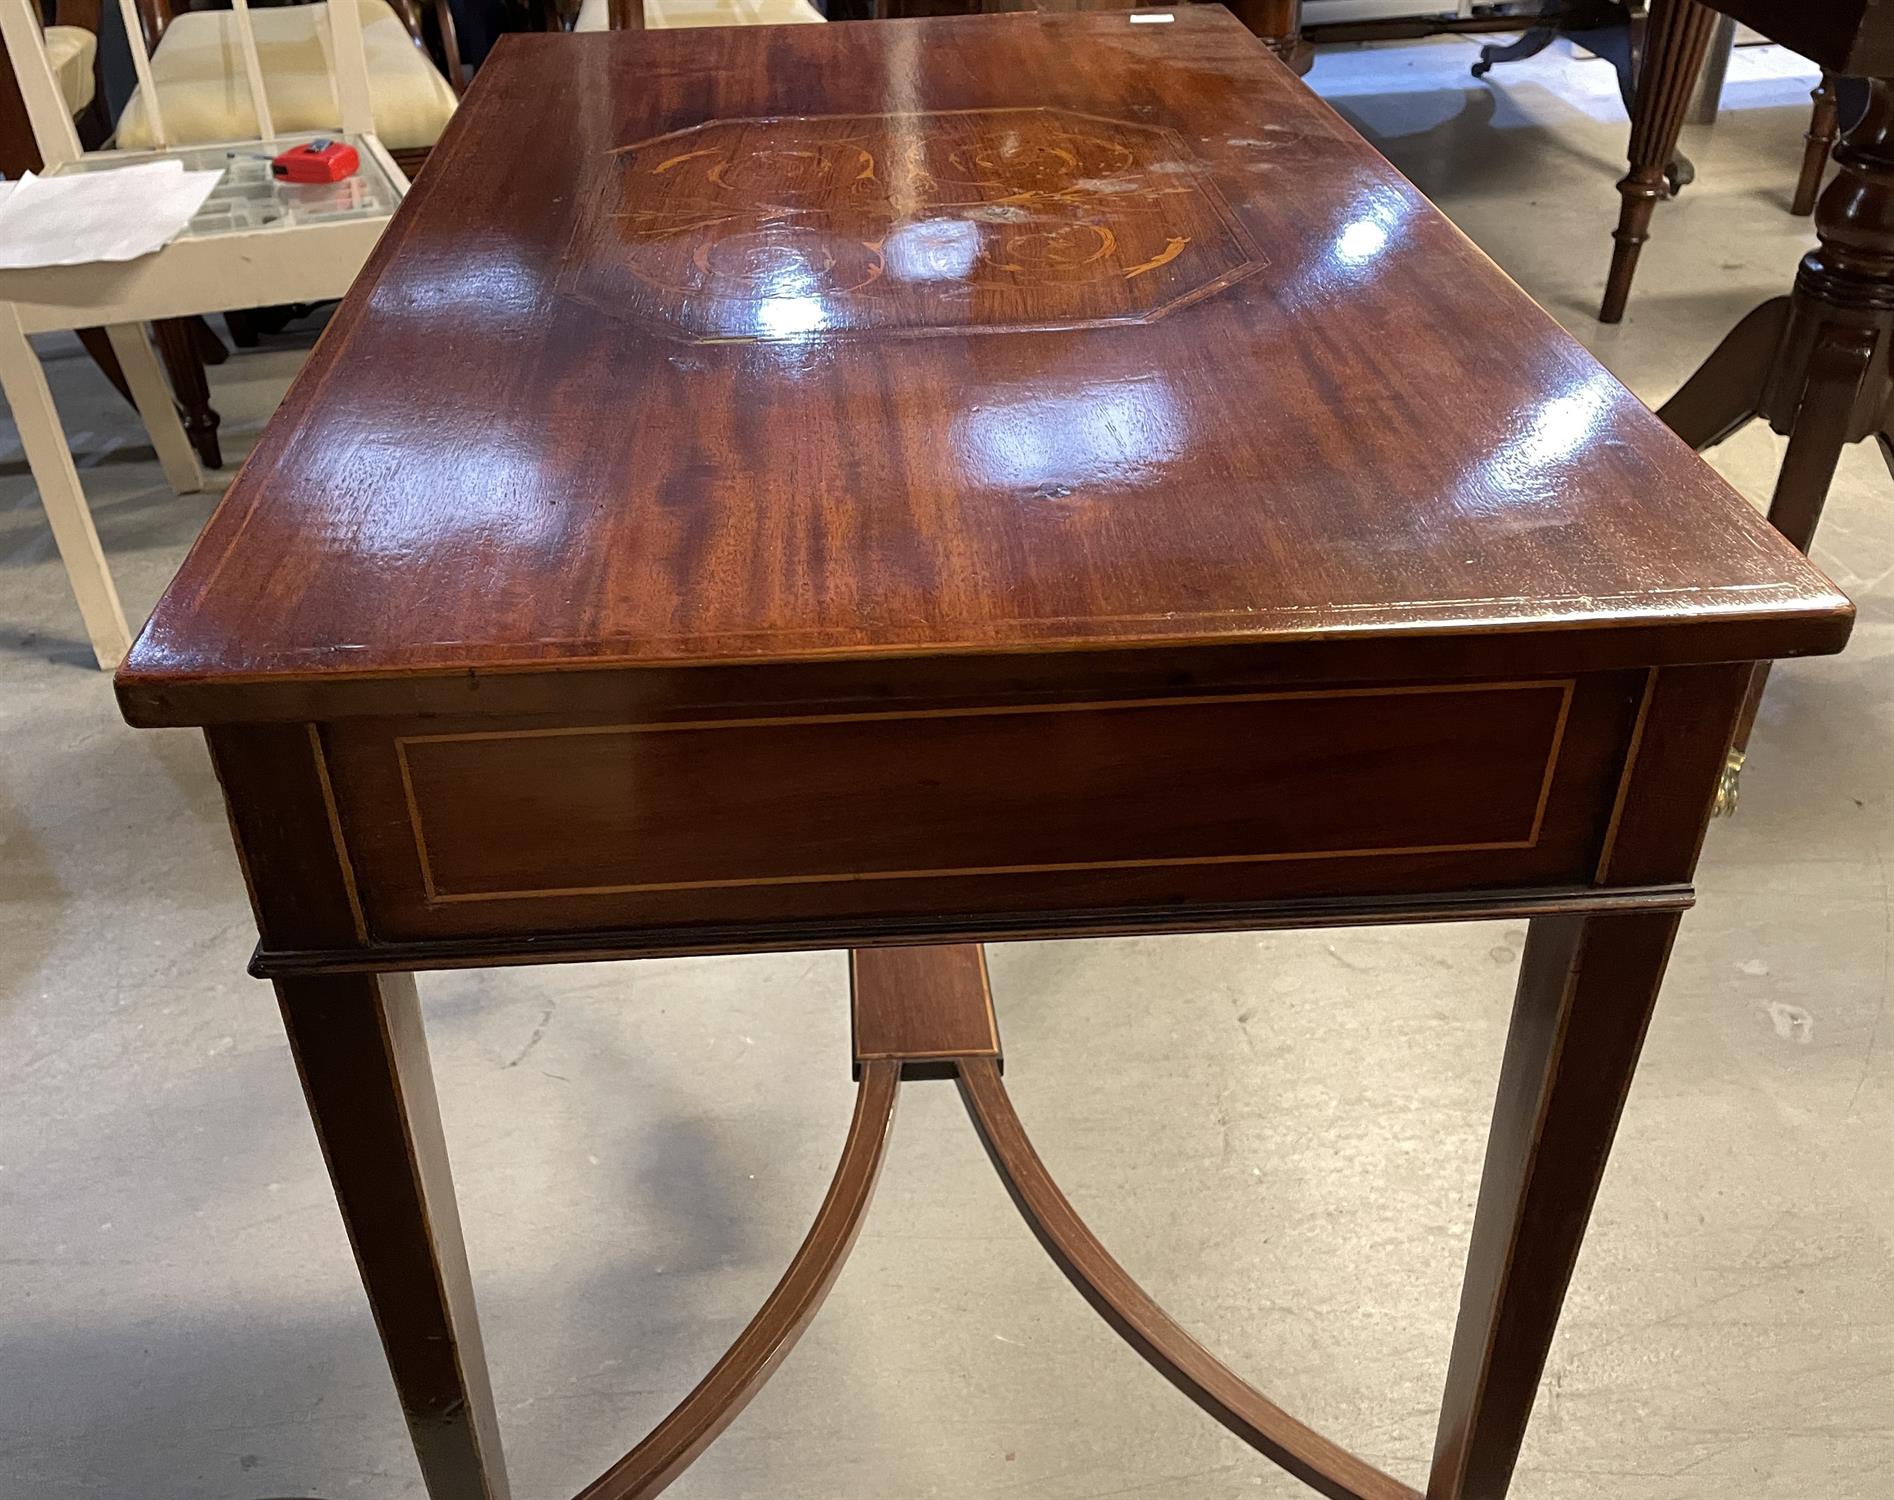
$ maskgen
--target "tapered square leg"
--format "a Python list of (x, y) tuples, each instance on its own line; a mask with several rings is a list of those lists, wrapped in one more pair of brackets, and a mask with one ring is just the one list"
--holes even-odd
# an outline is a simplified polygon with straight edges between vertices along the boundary
[(498, 1431), (413, 979), (407, 975), (341, 975), (276, 981), (279, 1000), (305, 1093), (431, 1500), (507, 1500), (508, 1491)]
[(1677, 929), (1677, 912), (1537, 918), (1531, 925), (1502, 1066), (1427, 1500), (1500, 1500), (1508, 1489), (1562, 1303)]

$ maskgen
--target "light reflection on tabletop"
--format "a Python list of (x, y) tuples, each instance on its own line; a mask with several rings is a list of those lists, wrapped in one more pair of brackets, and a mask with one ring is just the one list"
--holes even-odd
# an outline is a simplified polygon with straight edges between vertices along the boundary
[[(559, 289), (609, 316), (634, 320), (686, 341), (724, 342), (833, 334), (938, 334), (971, 330), (1098, 326), (1152, 321), (1259, 270), (1266, 260), (1181, 134), (1169, 128), (1045, 107), (882, 115), (713, 120), (613, 151), (582, 209)], [(822, 314), (774, 306), (783, 299), (818, 299)]]
[(1151, 486), (1165, 478), (1168, 464), (1188, 446), (1189, 434), (1183, 413), (1161, 375), (1117, 381), (1079, 384), (1066, 391), (1024, 393), (994, 402), (987, 393), (957, 420), (954, 454), (969, 486), (1042, 499), (1091, 499)]

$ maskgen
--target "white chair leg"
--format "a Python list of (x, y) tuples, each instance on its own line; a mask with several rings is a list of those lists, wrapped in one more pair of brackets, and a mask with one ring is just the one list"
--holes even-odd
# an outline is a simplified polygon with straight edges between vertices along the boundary
[(10, 406), (26, 456), (100, 666), (109, 670), (118, 664), (130, 647), (130, 635), (43, 371), (11, 303), (0, 303), (0, 385)]
[(171, 489), (182, 495), (203, 489), (203, 475), (142, 324), (120, 324), (105, 329)]

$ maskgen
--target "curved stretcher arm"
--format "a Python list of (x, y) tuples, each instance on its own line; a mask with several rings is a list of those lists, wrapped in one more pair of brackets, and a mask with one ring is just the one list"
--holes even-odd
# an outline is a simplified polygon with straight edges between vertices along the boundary
[(965, 1059), (957, 1067), (957, 1085), (979, 1136), (1014, 1202), (1047, 1253), (1100, 1316), (1155, 1369), (1225, 1428), (1330, 1500), (1422, 1500), (1415, 1491), (1343, 1449), (1289, 1415), (1231, 1371), (1171, 1319), (1106, 1251), (1058, 1188), (1032, 1146), (1014, 1110), (995, 1063), (984, 1059)]
[(893, 1118), (900, 1072), (897, 1062), (868, 1063), (861, 1071), (853, 1117), (833, 1181), (808, 1233), (781, 1280), (742, 1334), (698, 1386), (640, 1443), (577, 1496), (575, 1500), (642, 1500), (667, 1488), (721, 1434), (781, 1364), (818, 1311), (855, 1242), (877, 1180)]

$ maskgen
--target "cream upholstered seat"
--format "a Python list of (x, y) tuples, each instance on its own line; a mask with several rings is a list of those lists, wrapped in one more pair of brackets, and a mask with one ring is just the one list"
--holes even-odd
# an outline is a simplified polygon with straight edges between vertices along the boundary
[[(150, 59), (165, 131), (172, 145), (211, 143), (254, 135), (255, 124), (234, 12), (227, 10), (185, 12), (172, 19)], [(454, 92), (385, 0), (357, 0), (376, 135), (391, 150), (425, 149), (437, 140), (457, 102)], [(274, 129), (280, 135), (341, 128), (331, 77), (327, 2), (254, 9), (250, 12)], [(140, 92), (135, 90), (120, 118), (114, 144), (123, 149), (141, 149), (156, 145)]]
[(60, 92), (70, 112), (77, 115), (91, 103), (95, 90), (94, 60), (98, 41), (94, 33), (82, 27), (53, 25), (44, 29), (44, 45)]
[[(826, 18), (807, 0), (644, 0), (645, 23), (649, 29), (742, 25), (822, 23)], [(580, 32), (609, 30), (608, 0), (584, 0), (573, 30)]]

